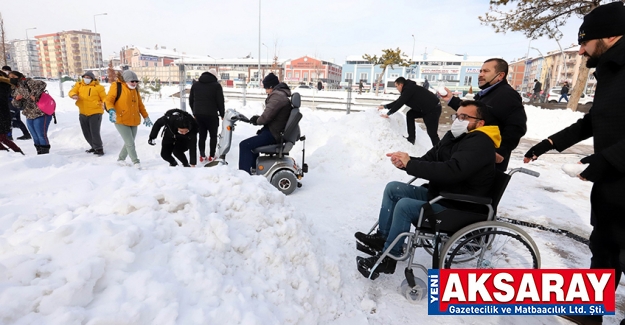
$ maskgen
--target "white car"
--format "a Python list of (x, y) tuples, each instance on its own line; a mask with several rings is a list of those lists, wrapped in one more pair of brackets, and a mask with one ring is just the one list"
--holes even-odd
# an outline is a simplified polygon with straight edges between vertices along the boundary
[[(561, 96), (560, 91), (561, 91), (561, 87), (557, 86), (558, 87), (552, 87), (549, 91), (548, 96), (546, 100), (549, 103), (557, 103)], [(592, 105), (594, 98), (590, 95), (586, 95), (582, 93), (581, 97), (578, 103), (578, 104), (583, 105)], [(562, 102), (567, 102), (563, 100)], [(569, 97), (570, 99), (570, 94)]]

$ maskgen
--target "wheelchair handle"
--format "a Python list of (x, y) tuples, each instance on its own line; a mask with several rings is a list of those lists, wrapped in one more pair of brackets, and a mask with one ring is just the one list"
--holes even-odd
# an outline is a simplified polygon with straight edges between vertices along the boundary
[(538, 177), (540, 176), (540, 173), (535, 171), (524, 168), (520, 167), (522, 168), (518, 168), (512, 169), (509, 173), (509, 175), (512, 175), (517, 172), (520, 172), (531, 176)]

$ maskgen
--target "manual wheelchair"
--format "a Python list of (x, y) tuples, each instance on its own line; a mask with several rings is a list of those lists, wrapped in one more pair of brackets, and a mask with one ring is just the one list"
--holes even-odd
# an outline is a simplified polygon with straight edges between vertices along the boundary
[[(517, 168), (505, 173), (498, 170), (489, 197), (481, 197), (448, 193), (443, 192), (437, 197), (431, 200), (422, 208), (413, 232), (405, 232), (398, 235), (387, 249), (382, 252), (372, 268), (364, 269), (359, 264), (359, 271), (370, 279), (374, 279), (379, 275), (375, 270), (386, 256), (398, 261), (409, 260), (404, 272), (405, 278), (400, 287), (400, 292), (408, 300), (413, 303), (420, 301), (426, 294), (427, 287), (424, 281), (418, 277), (414, 276), (413, 267), (420, 269), (427, 275), (427, 268), (423, 265), (413, 262), (416, 248), (423, 247), (432, 257), (432, 268), (471, 268), (475, 269), (506, 268), (539, 269), (541, 262), (539, 251), (533, 239), (523, 230), (512, 224), (496, 221), (496, 212), (498, 204), (513, 174), (518, 172), (538, 177), (540, 173), (523, 168)], [(432, 212), (430, 205), (436, 203), (445, 205), (445, 202), (465, 202), (481, 207), (484, 211), (466, 211), (449, 208), (437, 213)], [(406, 239), (402, 256), (393, 256), (390, 252), (397, 242)], [(357, 242), (358, 250), (376, 255), (365, 246)], [(368, 234), (372, 233), (378, 225), (377, 221)], [(408, 184), (417, 179), (413, 178)]]

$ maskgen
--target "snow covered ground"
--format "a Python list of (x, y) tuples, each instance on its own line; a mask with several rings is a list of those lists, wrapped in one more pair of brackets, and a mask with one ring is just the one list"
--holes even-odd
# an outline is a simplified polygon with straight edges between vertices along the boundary
[[(409, 304), (396, 290), (403, 279), (401, 262), (395, 275), (383, 275), (376, 281), (365, 280), (356, 269), (354, 232), (368, 230), (376, 220), (384, 184), (392, 180), (407, 180), (411, 177), (393, 167), (383, 154), (400, 149), (418, 157), (430, 148), (428, 135), (419, 128), (415, 147), (402, 138), (405, 128), (403, 117), (379, 118), (375, 109), (349, 115), (339, 112), (317, 111), (304, 107), (301, 128), (306, 137), (306, 161), (311, 168), (301, 182), (305, 185), (286, 198), (261, 177), (237, 171), (238, 142), (254, 134), (257, 127), (239, 123), (233, 137), (233, 149), (226, 159), (232, 164), (213, 168), (170, 168), (159, 156), (160, 147), (147, 145), (149, 129), (140, 125), (136, 148), (144, 170), (118, 166), (115, 162), (123, 141), (107, 118), (102, 125), (105, 155), (101, 158), (84, 152), (88, 147), (80, 131), (77, 109), (70, 98), (58, 98), (58, 84), (50, 83), (49, 91), (57, 100), (57, 123), (50, 126), (51, 155), (37, 156), (31, 141), (17, 141), (27, 155), (2, 153), (0, 199), (0, 324), (397, 324), (418, 321), (423, 324), (567, 324), (555, 316), (473, 317), (428, 316), (425, 301), (418, 305)], [(585, 237), (590, 233), (588, 196), (592, 185), (567, 176), (560, 169), (561, 164), (578, 161), (582, 156), (547, 154), (527, 167), (542, 173), (540, 178), (515, 174), (500, 205), (499, 215), (565, 229)], [(543, 268), (579, 268), (589, 266), (589, 248), (566, 237), (533, 229), (525, 229), (539, 245)], [(528, 138), (541, 139), (579, 119), (581, 113), (542, 110), (528, 105)], [(178, 104), (178, 99), (165, 97), (178, 87), (166, 87), (160, 100), (152, 99), (145, 103), (153, 121)], [(225, 104), (249, 116), (262, 112), (262, 102), (250, 102), (244, 107), (233, 99)], [(515, 152), (509, 167), (521, 167), (523, 152)], [(617, 296), (617, 309), (625, 310), (625, 297), (620, 290)], [(607, 324), (617, 324), (624, 315), (620, 310), (616, 316), (605, 318)], [(290, 153), (301, 163), (301, 142)], [(419, 251), (416, 258), (429, 265), (427, 252)], [(64, 83), (65, 93), (73, 84)]]

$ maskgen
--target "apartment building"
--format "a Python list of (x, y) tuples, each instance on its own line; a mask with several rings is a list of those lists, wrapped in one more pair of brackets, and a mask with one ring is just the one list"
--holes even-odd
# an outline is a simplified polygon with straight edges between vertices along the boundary
[(35, 40), (12, 40), (9, 53), (13, 63), (11, 67), (14, 71), (19, 71), (25, 75), (31, 77), (42, 76), (40, 63), (38, 58), (37, 41)]
[(86, 70), (98, 69), (103, 66), (101, 42), (100, 34), (94, 33), (87, 29), (83, 29), (79, 31), (65, 31), (57, 33), (41, 35), (35, 36), (39, 53), (39, 60), (42, 70), (42, 76), (47, 77), (57, 77), (61, 75), (68, 75), (74, 77), (78, 77)]

